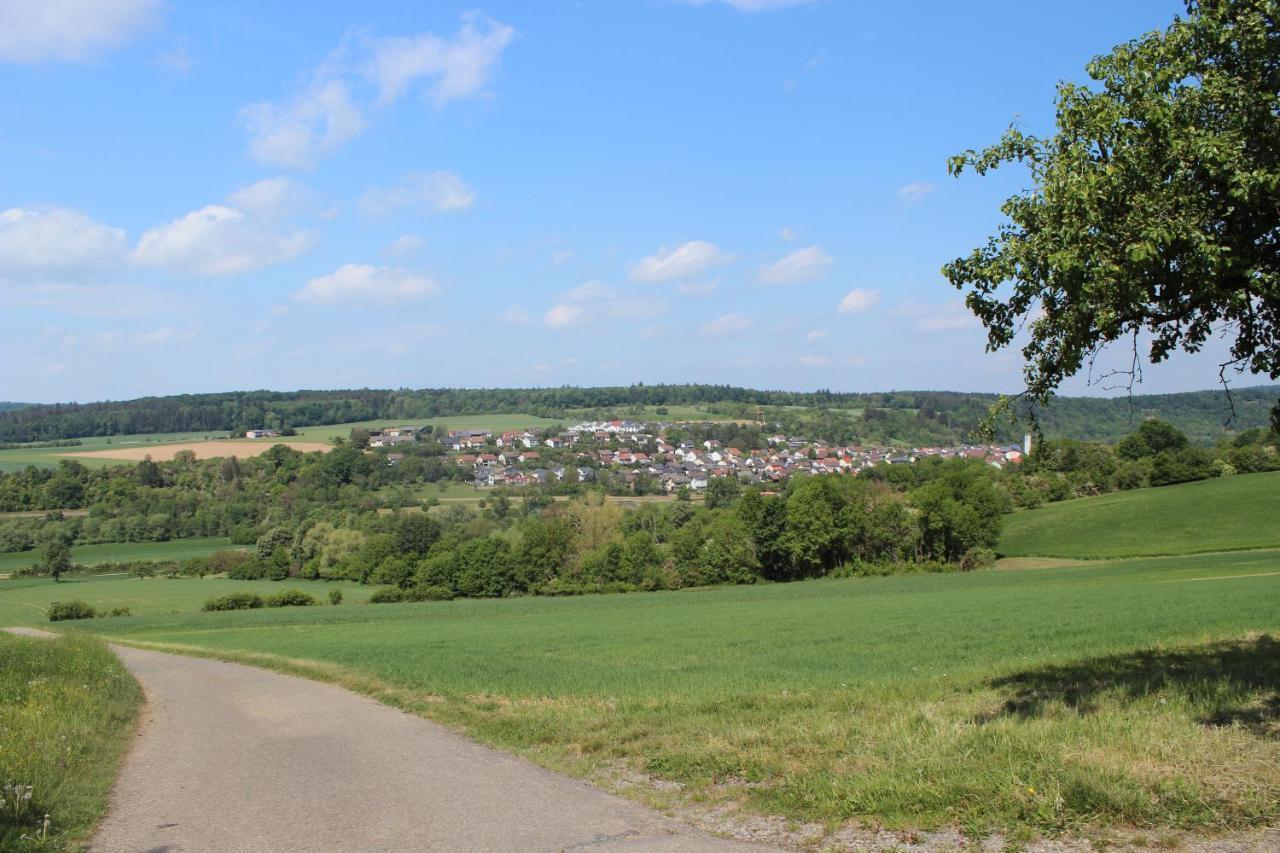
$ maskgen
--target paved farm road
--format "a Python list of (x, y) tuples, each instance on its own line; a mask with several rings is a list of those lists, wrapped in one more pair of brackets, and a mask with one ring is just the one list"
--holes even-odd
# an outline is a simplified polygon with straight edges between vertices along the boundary
[(712, 838), (629, 801), (464, 739), (440, 726), (337, 687), (236, 664), (118, 647), (114, 649), (144, 685), (148, 700), (140, 730), (113, 792), (111, 809), (92, 842), (92, 851), (418, 851), (717, 851), (763, 849)]

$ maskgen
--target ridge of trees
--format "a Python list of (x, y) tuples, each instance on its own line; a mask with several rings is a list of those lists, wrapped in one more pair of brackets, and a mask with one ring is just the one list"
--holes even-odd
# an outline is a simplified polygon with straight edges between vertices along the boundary
[[(899, 391), (859, 393), (757, 390), (724, 385), (635, 385), (630, 386), (537, 388), (254, 391), (148, 397), (125, 401), (33, 405), (0, 413), (0, 443), (28, 443), (100, 436), (173, 432), (239, 432), (247, 429), (301, 427), (374, 420), (391, 422), (515, 412), (563, 420), (584, 412), (652, 419), (646, 407), (700, 405), (714, 415), (753, 419), (757, 407), (763, 407), (766, 420), (828, 441), (932, 444), (972, 441), (998, 395), (947, 391)], [(1200, 445), (1217, 439), (1228, 422), (1237, 431), (1266, 425), (1280, 385), (1234, 389), (1230, 399), (1220, 390), (1113, 398), (1058, 397), (1035, 413), (1046, 436), (1115, 442), (1147, 416), (1171, 422)], [(1003, 424), (996, 434), (1001, 441), (1021, 438), (1022, 425)]]

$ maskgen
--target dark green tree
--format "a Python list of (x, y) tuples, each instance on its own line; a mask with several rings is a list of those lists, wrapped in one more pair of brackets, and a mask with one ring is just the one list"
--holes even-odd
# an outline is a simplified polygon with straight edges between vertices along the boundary
[[(1230, 359), (1220, 367), (1280, 377), (1280, 110), (1280, 0), (1187, 0), (1187, 13), (1166, 28), (1118, 46), (1086, 66), (1092, 85), (1059, 84), (1056, 134), (1042, 139), (1012, 126), (997, 145), (953, 157), (948, 167), (955, 176), (970, 168), (980, 175), (1008, 163), (1021, 164), (1030, 172), (1030, 188), (1008, 199), (1001, 209), (1009, 219), (986, 244), (942, 269), (987, 329), (989, 351), (1009, 346), (1024, 326), (1030, 337), (1022, 348), (1027, 400), (1045, 404), (1063, 380), (1091, 366), (1103, 346), (1122, 340), (1132, 341), (1132, 366), (1124, 371), (1130, 383), (1140, 378), (1143, 346), (1148, 360), (1159, 363), (1177, 349), (1196, 353), (1216, 331), (1230, 338)], [(1280, 424), (1280, 402), (1271, 417)]]

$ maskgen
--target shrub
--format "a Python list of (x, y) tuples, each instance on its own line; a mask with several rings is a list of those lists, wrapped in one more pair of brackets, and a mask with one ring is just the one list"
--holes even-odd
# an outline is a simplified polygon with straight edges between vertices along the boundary
[(66, 602), (51, 602), (48, 612), (48, 617), (50, 622), (71, 620), (90, 619), (94, 618), (96, 614), (95, 609), (84, 601), (74, 600)]
[(328, 597), (330, 604), (335, 606), (340, 605), (343, 599), (342, 589), (334, 588), (329, 590)]
[(412, 591), (395, 587), (384, 587), (375, 591), (370, 597), (368, 602), (372, 604), (391, 603), (397, 603), (411, 600)]
[(449, 587), (441, 585), (421, 585), (412, 590), (415, 600), (430, 601), (443, 601), (452, 600), (455, 596), (453, 590)]
[(264, 606), (263, 600), (260, 596), (250, 593), (235, 593), (207, 600), (201, 608), (205, 611), (221, 611), (245, 609), (256, 609)]
[(959, 566), (962, 571), (971, 571), (991, 567), (996, 562), (996, 555), (993, 549), (978, 547), (970, 549), (963, 554), (959, 562)]
[(312, 606), (317, 603), (315, 598), (309, 594), (295, 589), (289, 589), (268, 596), (264, 601), (265, 607)]
[(113, 618), (130, 616), (130, 608), (126, 606), (119, 606), (111, 609), (108, 615)]

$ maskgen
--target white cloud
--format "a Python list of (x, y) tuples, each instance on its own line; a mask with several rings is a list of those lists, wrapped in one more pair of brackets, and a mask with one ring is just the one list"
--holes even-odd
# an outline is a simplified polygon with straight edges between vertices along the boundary
[(418, 79), (428, 79), (427, 95), (440, 107), (453, 100), (483, 96), (486, 85), (496, 71), (502, 52), (516, 34), (511, 27), (471, 12), (463, 17), (463, 27), (450, 39), (428, 33), (407, 37), (373, 38), (359, 35), (345, 39), (339, 47), (313, 70), (298, 93), (278, 101), (261, 101), (244, 106), (239, 117), (250, 133), (250, 153), (258, 162), (291, 168), (314, 168), (318, 161), (364, 131), (370, 104), (357, 101), (353, 93), (370, 84), (377, 90), (377, 105), (386, 106), (398, 99)]
[(362, 109), (353, 101), (348, 85), (342, 80), (318, 81), (284, 105), (264, 101), (248, 105), (241, 110), (240, 118), (251, 134), (250, 151), (254, 159), (264, 164), (301, 169), (314, 168), (320, 158), (335, 151), (348, 141), (361, 133), (366, 124)]
[(814, 245), (792, 252), (776, 262), (761, 269), (756, 277), (760, 283), (768, 285), (783, 285), (799, 283), (817, 278), (827, 273), (833, 264), (833, 259), (818, 246)]
[(294, 228), (276, 230), (237, 209), (221, 205), (208, 205), (167, 224), (155, 227), (144, 233), (132, 254), (134, 260), (143, 265), (158, 266), (206, 275), (228, 275), (246, 272), (296, 257), (311, 248), (315, 240), (314, 233)]
[(879, 291), (872, 289), (853, 289), (843, 297), (837, 309), (840, 314), (855, 314), (867, 312), (876, 305), (879, 299)]
[(121, 45), (155, 22), (162, 7), (160, 0), (0, 0), (0, 60), (28, 64), (52, 61), (73, 61), (91, 58)]
[(356, 301), (372, 305), (388, 305), (415, 301), (433, 293), (439, 288), (433, 280), (397, 268), (357, 264), (346, 264), (329, 274), (310, 279), (293, 297), (299, 301), (322, 304)]
[(549, 327), (555, 329), (561, 329), (570, 327), (578, 323), (584, 318), (585, 312), (581, 306), (561, 303), (554, 306), (544, 314), (544, 323)]
[(720, 284), (719, 280), (710, 280), (712, 281), (690, 282), (686, 282), (677, 286), (677, 292), (685, 296), (708, 296), (714, 294), (717, 290)]
[(558, 267), (562, 266), (575, 258), (575, 252), (571, 249), (564, 249), (553, 253), (551, 260), (552, 265)]
[(413, 82), (421, 78), (428, 79), (427, 95), (439, 106), (451, 101), (480, 95), (498, 68), (502, 53), (516, 35), (514, 28), (475, 13), (464, 14), (462, 28), (452, 38), (443, 38), (429, 32), (414, 36), (375, 39), (372, 43), (372, 55), (365, 68), (365, 74), (378, 88), (378, 102), (385, 105), (399, 99)]
[(779, 238), (788, 242), (795, 240), (798, 236), (796, 231), (793, 227), (785, 226), (779, 230)]
[(423, 239), (416, 235), (402, 235), (394, 240), (384, 248), (384, 253), (389, 255), (399, 257), (411, 254), (421, 249), (424, 244)]
[(406, 176), (399, 185), (385, 188), (374, 187), (365, 191), (359, 202), (360, 212), (368, 216), (383, 215), (405, 207), (418, 207), (436, 213), (468, 209), (474, 204), (475, 192), (455, 173), (447, 171), (437, 171), (426, 174), (411, 174)]
[(821, 330), (814, 330), (806, 333), (806, 341), (810, 343), (816, 342), (828, 336), (828, 332)]
[(287, 177), (278, 176), (261, 180), (232, 192), (227, 198), (231, 205), (244, 211), (259, 213), (279, 214), (295, 212), (303, 207), (311, 195), (307, 188)]
[(60, 362), (47, 364), (44, 369), (45, 372), (51, 374), (61, 373), (67, 370), (68, 366), (67, 364)]
[(776, 10), (803, 5), (814, 2), (816, 0), (682, 0), (689, 5), (701, 6), (720, 3), (737, 11), (747, 13)]
[(702, 241), (689, 241), (669, 251), (665, 246), (653, 255), (645, 257), (630, 269), (630, 278), (632, 282), (645, 283), (662, 282), (698, 274), (714, 266), (725, 263), (731, 258), (710, 242)]
[(804, 365), (812, 367), (818, 367), (830, 365), (831, 360), (828, 356), (814, 355), (806, 355), (799, 358), (799, 362)]
[(722, 336), (741, 333), (749, 329), (752, 323), (750, 319), (744, 316), (732, 313), (724, 315), (701, 326), (700, 333), (707, 336)]
[(937, 188), (935, 184), (922, 182), (913, 182), (898, 189), (898, 196), (909, 204), (919, 202), (934, 192)]
[(12, 208), (0, 212), (0, 276), (23, 276), (34, 273), (92, 271), (111, 266), (120, 259), (125, 247), (125, 231), (99, 224), (79, 212), (62, 208), (39, 211)]
[(175, 333), (173, 329), (165, 327), (146, 332), (139, 332), (131, 335), (131, 340), (135, 345), (142, 346), (157, 346), (168, 342), (175, 337)]

